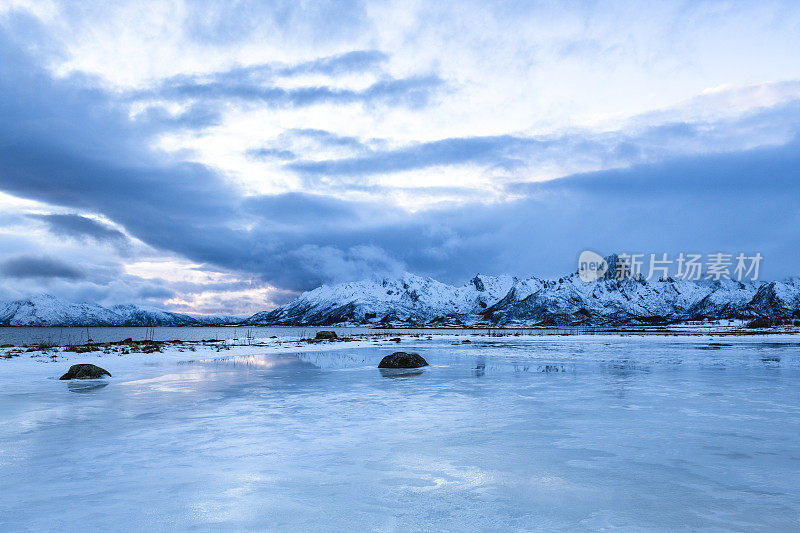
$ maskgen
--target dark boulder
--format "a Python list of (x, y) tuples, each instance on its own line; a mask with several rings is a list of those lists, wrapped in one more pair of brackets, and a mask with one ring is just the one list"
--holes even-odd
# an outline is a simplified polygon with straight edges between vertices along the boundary
[(334, 340), (338, 338), (336, 333), (333, 331), (318, 331), (317, 333), (316, 331), (315, 339), (320, 340)]
[(383, 358), (379, 363), (378, 368), (418, 368), (428, 366), (427, 360), (415, 353), (396, 352)]
[(104, 376), (108, 376), (111, 377), (111, 375), (107, 370), (92, 364), (77, 364), (71, 366), (68, 372), (60, 377), (59, 380), (84, 379), (100, 378)]
[(759, 317), (747, 323), (746, 328), (768, 328), (772, 327), (776, 325), (775, 321), (769, 318)]

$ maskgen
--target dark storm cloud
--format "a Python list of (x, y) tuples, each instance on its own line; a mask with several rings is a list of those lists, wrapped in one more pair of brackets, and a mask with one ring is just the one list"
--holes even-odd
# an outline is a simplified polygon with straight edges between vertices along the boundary
[(21, 256), (21, 257), (12, 258), (0, 263), (0, 275), (10, 278), (27, 279), (51, 279), (80, 280), (86, 278), (85, 273), (65, 263), (55, 259), (44, 257)]
[(123, 233), (107, 225), (90, 218), (75, 214), (50, 214), (48, 215), (30, 215), (30, 217), (36, 219), (44, 221), (48, 226), (50, 230), (53, 234), (79, 238), (91, 238), (98, 241), (123, 241), (127, 239)]
[(0, 188), (10, 194), (84, 211), (100, 213), (123, 226), (132, 234), (159, 248), (166, 249), (181, 248), (187, 243), (186, 234), (205, 241), (196, 251), (207, 258), (243, 249), (243, 237), (225, 227), (236, 211), (239, 200), (220, 176), (201, 165), (174, 161), (149, 150), (150, 130), (137, 128), (128, 118), (126, 109), (105, 93), (85, 84), (85, 80), (53, 79), (36, 65), (36, 60), (24, 53), (0, 33), (0, 101)]
[(174, 290), (165, 287), (153, 286), (145, 286), (137, 291), (137, 296), (142, 299), (165, 300), (174, 297), (176, 293)]
[(540, 184), (520, 184), (512, 185), (517, 192), (533, 192), (540, 190), (593, 194), (599, 197), (612, 196), (629, 196), (632, 202), (642, 197), (707, 195), (711, 197), (725, 198), (732, 196), (750, 199), (797, 190), (800, 186), (797, 171), (800, 167), (800, 139), (796, 139), (782, 147), (768, 148), (731, 153), (675, 158), (665, 163), (610, 170), (599, 173), (587, 173), (554, 180)]
[(402, 210), (391, 206), (373, 202), (356, 202), (343, 200), (327, 196), (301, 193), (285, 193), (276, 195), (252, 197), (246, 200), (243, 205), (246, 211), (276, 225), (289, 224), (300, 226), (307, 232), (314, 224), (324, 223), (350, 227), (357, 225), (374, 225), (379, 221), (401, 216)]
[[(412, 214), (383, 225), (343, 228), (336, 224), (311, 225), (302, 242), (287, 234), (284, 241), (291, 250), (303, 244), (347, 250), (364, 242), (378, 247), (410, 270), (457, 281), (477, 272), (505, 272), (556, 276), (572, 270), (574, 257), (583, 249), (617, 250), (654, 253), (699, 250), (709, 253), (721, 250), (750, 252), (759, 251), (774, 260), (764, 268), (775, 277), (800, 272), (792, 251), (799, 245), (800, 207), (795, 199), (800, 197), (800, 150), (796, 142), (784, 146), (730, 154), (697, 156), (620, 170), (601, 171), (523, 187), (527, 198), (500, 204), (474, 204)], [(298, 270), (296, 276), (312, 285), (313, 272)], [(292, 256), (276, 253), (275, 263), (290, 265)]]
[[(477, 271), (556, 276), (574, 268), (573, 260), (582, 249), (667, 252), (683, 250), (762, 251), (774, 275), (800, 272), (796, 259), (800, 221), (798, 210), (800, 159), (797, 143), (730, 154), (704, 155), (570, 177), (537, 186), (516, 185), (528, 197), (495, 205), (476, 203), (411, 214), (376, 203), (354, 202), (308, 194), (289, 194), (244, 198), (221, 175), (202, 165), (182, 162), (150, 150), (151, 130), (130, 122), (125, 105), (82, 78), (55, 79), (36, 66), (37, 61), (5, 39), (0, 29), (0, 190), (77, 211), (101, 214), (147, 244), (197, 262), (248, 274), (287, 290), (309, 289), (319, 284), (405, 269), (458, 282)], [(512, 167), (528, 152), (548, 148), (560, 154), (579, 154), (581, 145), (596, 149), (596, 141), (574, 138), (564, 148), (554, 139), (497, 136), (445, 140), (341, 160), (293, 167), (299, 172), (366, 175), (463, 162)], [(10, 272), (36, 271), (68, 279), (81, 274), (64, 263), (34, 264), (29, 257), (27, 265), (10, 264)], [(691, 129), (672, 126), (660, 138), (692, 135)], [(652, 139), (626, 138), (635, 147), (661, 143)], [(783, 122), (798, 119), (783, 108)]]

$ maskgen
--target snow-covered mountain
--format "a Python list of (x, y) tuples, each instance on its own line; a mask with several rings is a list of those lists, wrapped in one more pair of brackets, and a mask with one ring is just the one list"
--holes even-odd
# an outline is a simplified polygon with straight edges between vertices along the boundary
[(110, 310), (122, 317), (125, 325), (152, 326), (175, 326), (196, 325), (197, 321), (186, 315), (170, 312), (155, 308), (135, 305), (133, 304), (111, 305)]
[(183, 315), (195, 320), (195, 324), (191, 325), (211, 326), (220, 325), (238, 325), (248, 317), (245, 315), (233, 315), (221, 313), (215, 313), (217, 314), (205, 315), (187, 314)]
[(543, 288), (524, 299), (510, 302), (502, 301), (483, 312), (483, 317), (494, 323), (509, 324), (574, 325), (623, 324), (653, 324), (702, 319), (743, 318), (753, 315), (747, 306), (756, 294), (756, 286), (729, 282), (696, 282), (670, 279), (654, 281), (627, 279), (621, 280), (605, 278), (591, 283), (583, 282), (576, 273), (556, 281), (545, 282)]
[(72, 303), (64, 301), (49, 295), (39, 295), (28, 299), (5, 302), (0, 302), (0, 325), (11, 326), (49, 326), (53, 325), (66, 326), (85, 326), (124, 325), (122, 317), (109, 309), (96, 304), (88, 303)]
[(407, 273), (398, 278), (373, 279), (331, 286), (323, 286), (303, 294), (292, 302), (274, 310), (257, 313), (243, 323), (248, 324), (309, 325), (326, 325), (338, 323), (385, 323), (394, 322), (421, 323), (457, 321), (466, 316), (477, 316), (504, 296), (521, 282), (509, 276), (493, 277), (478, 275), (463, 286), (455, 287), (434, 280)]
[(410, 274), (395, 278), (374, 279), (317, 288), (274, 310), (257, 313), (243, 323), (252, 325), (406, 324), (423, 325), (450, 324), (528, 325), (654, 324), (706, 319), (749, 318), (759, 317), (782, 318), (800, 317), (800, 280), (792, 279), (781, 282), (693, 281), (668, 279), (653, 281), (614, 278), (614, 259), (612, 255), (608, 260), (612, 266), (602, 279), (586, 283), (575, 273), (556, 280), (530, 278), (522, 280), (508, 276), (493, 277), (478, 275), (463, 286), (456, 287)]
[(399, 324), (418, 325), (479, 324), (505, 326), (520, 325), (566, 325), (655, 324), (705, 319), (754, 318), (800, 318), (800, 278), (771, 282), (703, 281), (614, 279), (613, 260), (611, 256), (608, 263), (612, 266), (603, 278), (587, 284), (575, 273), (556, 280), (478, 275), (462, 286), (455, 286), (407, 273), (397, 278), (378, 278), (317, 288), (274, 310), (257, 313), (249, 318), (226, 315), (190, 315), (130, 304), (107, 307), (91, 303), (72, 303), (47, 295), (0, 303), (0, 326), (187, 326), (236, 324), (249, 325), (294, 325)]
[(187, 326), (233, 324), (240, 322), (243, 317), (227, 315), (213, 315), (209, 316), (181, 314), (150, 307), (129, 304), (106, 307), (93, 303), (71, 303), (47, 294), (24, 299), (0, 303), (0, 326), (153, 326)]

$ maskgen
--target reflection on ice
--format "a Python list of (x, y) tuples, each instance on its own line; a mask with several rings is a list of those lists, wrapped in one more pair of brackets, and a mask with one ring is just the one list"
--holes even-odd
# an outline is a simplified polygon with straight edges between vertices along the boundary
[(423, 368), (397, 369), (389, 368), (379, 368), (380, 373), (383, 377), (390, 378), (406, 378), (421, 375), (426, 370)]
[(92, 379), (94, 380), (79, 380), (81, 381), (71, 380), (68, 385), (68, 389), (70, 392), (83, 393), (95, 391), (108, 386), (108, 382), (104, 380)]
[(290, 370), (315, 369), (319, 367), (297, 355), (291, 354), (274, 354), (268, 356), (250, 355), (218, 358), (201, 360), (196, 362), (207, 365), (213, 365), (234, 368), (238, 366), (269, 370)]
[(650, 372), (650, 366), (639, 364), (633, 361), (627, 360), (614, 361), (616, 362), (602, 363), (599, 367), (601, 372), (611, 375), (624, 378), (632, 377), (640, 373), (646, 373)]

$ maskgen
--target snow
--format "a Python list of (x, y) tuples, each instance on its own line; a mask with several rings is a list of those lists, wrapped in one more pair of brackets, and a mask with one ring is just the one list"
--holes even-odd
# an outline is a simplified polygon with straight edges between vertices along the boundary
[[(180, 351), (176, 348), (150, 355), (71, 354), (59, 361), (27, 356), (0, 361), (0, 475), (5, 489), (0, 500), (0, 530), (60, 530), (155, 529), (312, 531), (317, 530), (643, 530), (797, 530), (800, 525), (800, 468), (797, 463), (797, 436), (800, 432), (800, 350), (794, 335), (742, 336), (627, 336), (611, 335), (487, 337), (462, 333), (424, 338), (404, 337), (400, 344), (381, 339), (315, 344), (273, 338), (266, 347), (243, 346), (221, 351)], [(375, 367), (382, 356), (399, 349), (421, 353), (432, 365), (418, 373), (384, 375)], [(64, 383), (54, 379), (76, 361), (92, 362), (112, 371), (112, 379)]]

